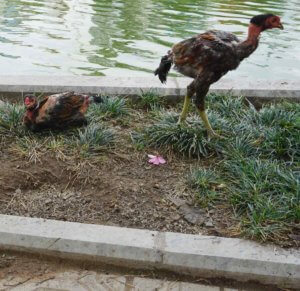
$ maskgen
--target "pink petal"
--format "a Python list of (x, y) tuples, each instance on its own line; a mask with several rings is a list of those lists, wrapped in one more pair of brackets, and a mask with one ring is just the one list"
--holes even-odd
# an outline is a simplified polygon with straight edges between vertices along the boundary
[(165, 164), (166, 162), (166, 161), (163, 157), (154, 155), (148, 154), (148, 157), (151, 158), (147, 161), (150, 163), (157, 165), (161, 164)]
[(159, 156), (158, 155), (158, 160), (160, 164), (165, 164), (166, 162), (166, 161), (163, 157)]
[(147, 161), (150, 163), (154, 163), (155, 159), (156, 158), (152, 158)]
[(149, 163), (155, 164), (159, 164), (158, 163), (157, 157), (155, 157), (151, 159), (150, 158)]

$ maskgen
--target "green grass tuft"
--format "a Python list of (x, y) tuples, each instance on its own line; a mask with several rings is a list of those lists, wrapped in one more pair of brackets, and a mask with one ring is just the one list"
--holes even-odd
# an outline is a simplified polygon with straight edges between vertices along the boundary
[(101, 124), (90, 123), (87, 127), (86, 127), (82, 129), (78, 129), (78, 136), (76, 139), (76, 144), (80, 147), (83, 152), (90, 153), (94, 153), (100, 151), (106, 146), (112, 145), (114, 140), (114, 134), (112, 130), (104, 128)]
[[(219, 130), (226, 138), (222, 140), (212, 140), (206, 145), (210, 153), (219, 156), (219, 164), (217, 170), (199, 168), (193, 171), (188, 179), (189, 184), (195, 189), (195, 199), (203, 206), (233, 208), (236, 217), (241, 223), (241, 230), (245, 236), (265, 241), (270, 240), (283, 242), (287, 240), (287, 235), (297, 231), (297, 225), (300, 221), (300, 181), (299, 169), (300, 139), (300, 106), (295, 104), (291, 105), (287, 103), (272, 104), (266, 105), (259, 111), (252, 106), (246, 106), (242, 98), (230, 98), (212, 94), (208, 96), (209, 118), (213, 128)], [(225, 186), (219, 192), (218, 182)]]
[(242, 117), (244, 113), (248, 108), (246, 104), (245, 99), (242, 97), (236, 97), (229, 95), (231, 94), (226, 95), (210, 94), (206, 97), (207, 101), (207, 106), (209, 110), (212, 110), (217, 112), (224, 118), (231, 120), (236, 120), (242, 118)]
[(299, 160), (300, 148), (300, 111), (285, 110), (283, 106), (272, 105), (263, 107), (259, 112), (252, 108), (245, 112), (244, 118), (240, 120), (240, 123), (235, 126), (235, 131), (239, 132), (242, 135), (250, 134), (252, 140), (252, 144), (256, 147), (259, 154), (267, 158), (274, 158), (288, 161)]
[(289, 224), (300, 222), (300, 188), (299, 177), (291, 170), (276, 161), (272, 161), (256, 159), (246, 159), (241, 161), (226, 161), (224, 165), (227, 178), (230, 184), (229, 192), (231, 205), (235, 208), (237, 214), (243, 218), (244, 232), (250, 236), (259, 238), (265, 240), (270, 236), (282, 235), (287, 232)]
[(188, 179), (189, 185), (197, 190), (195, 197), (202, 207), (206, 207), (212, 205), (217, 201), (223, 200), (222, 195), (222, 189), (227, 186), (221, 182), (223, 181), (215, 169), (208, 169), (202, 168), (200, 169), (196, 169), (192, 170), (190, 174), (188, 175)]
[(218, 170), (212, 169), (199, 168), (192, 171), (188, 178), (188, 182), (191, 187), (196, 189), (195, 198), (202, 207), (210, 206), (214, 208), (218, 206), (223, 207), (232, 207), (237, 218), (241, 222), (242, 232), (245, 236), (265, 241), (268, 240), (286, 240), (287, 234), (293, 232), (300, 220), (300, 175), (285, 165), (277, 161), (262, 160), (258, 158), (250, 158), (241, 160), (227, 160), (219, 165)]
[(22, 122), (25, 110), (24, 106), (17, 104), (3, 103), (0, 107), (0, 131), (1, 133), (10, 134), (14, 134), (18, 135), (24, 132), (24, 128), (22, 124)]
[(90, 105), (87, 117), (90, 121), (96, 121), (105, 120), (118, 117), (124, 116), (129, 114), (129, 110), (126, 103), (126, 99), (125, 99), (121, 97), (101, 97), (103, 98), (103, 102), (98, 104), (94, 104)]
[(145, 129), (144, 133), (145, 143), (151, 147), (170, 149), (185, 156), (189, 156), (190, 157), (195, 156), (199, 158), (201, 156), (208, 156), (209, 154), (208, 142), (205, 136), (205, 131), (201, 128), (200, 124), (193, 124), (193, 126), (183, 125), (185, 124), (179, 125), (177, 123), (177, 119), (173, 119), (172, 115), (167, 115), (159, 122)]
[(139, 107), (146, 110), (156, 110), (161, 107), (164, 103), (164, 102), (163, 98), (156, 93), (152, 91), (143, 92), (143, 90), (139, 97), (138, 104)]
[[(217, 141), (211, 141), (207, 138), (207, 134), (203, 124), (199, 116), (197, 115), (190, 115), (187, 119), (186, 123), (178, 124), (177, 123), (179, 116), (178, 112), (161, 110), (156, 112), (155, 117), (155, 123), (144, 130), (144, 143), (151, 147), (162, 148), (174, 151), (175, 152), (184, 156), (201, 158), (199, 157), (206, 157), (212, 154), (217, 148), (213, 146)], [(212, 125), (217, 131), (221, 131), (225, 133), (230, 131), (231, 129), (230, 123), (225, 119), (221, 117), (216, 111), (210, 111), (208, 116), (212, 121)]]

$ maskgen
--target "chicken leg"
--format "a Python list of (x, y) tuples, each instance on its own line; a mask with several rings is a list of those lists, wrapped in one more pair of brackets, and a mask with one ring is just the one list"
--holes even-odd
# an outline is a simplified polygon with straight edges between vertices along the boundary
[(208, 136), (212, 138), (214, 137), (218, 138), (222, 138), (221, 136), (216, 133), (215, 132), (212, 128), (208, 119), (205, 108), (205, 98), (209, 90), (209, 86), (201, 86), (198, 82), (197, 86), (198, 88), (196, 91), (196, 97), (195, 104), (201, 118), (207, 131)]
[(185, 121), (188, 113), (191, 101), (191, 99), (193, 96), (195, 92), (195, 81), (192, 81), (187, 87), (187, 93), (185, 97), (184, 102), (183, 108), (179, 118), (178, 123), (179, 124)]
[(189, 110), (191, 99), (191, 97), (187, 95), (186, 94), (184, 101), (184, 103), (183, 108), (178, 121), (178, 124), (180, 124), (185, 121)]

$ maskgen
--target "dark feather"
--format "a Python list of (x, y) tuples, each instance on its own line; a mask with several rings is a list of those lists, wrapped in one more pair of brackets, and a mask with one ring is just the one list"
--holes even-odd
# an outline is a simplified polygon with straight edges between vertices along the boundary
[(255, 16), (250, 20), (250, 23), (254, 24), (258, 26), (263, 26), (267, 18), (268, 20), (268, 18), (276, 15), (273, 14), (263, 14)]
[(162, 83), (165, 83), (167, 79), (167, 75), (172, 65), (172, 60), (168, 55), (161, 57), (161, 61), (159, 67), (155, 70), (154, 74), (157, 75)]

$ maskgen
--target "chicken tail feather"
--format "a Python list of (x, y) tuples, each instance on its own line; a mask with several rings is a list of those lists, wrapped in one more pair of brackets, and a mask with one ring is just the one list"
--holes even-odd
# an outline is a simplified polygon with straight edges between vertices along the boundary
[(91, 96), (92, 102), (97, 103), (102, 103), (103, 101), (102, 97), (100, 96)]
[(159, 67), (155, 70), (154, 74), (158, 76), (161, 82), (164, 83), (166, 82), (168, 73), (173, 63), (172, 58), (171, 60), (170, 55), (166, 55), (162, 57), (161, 60)]

